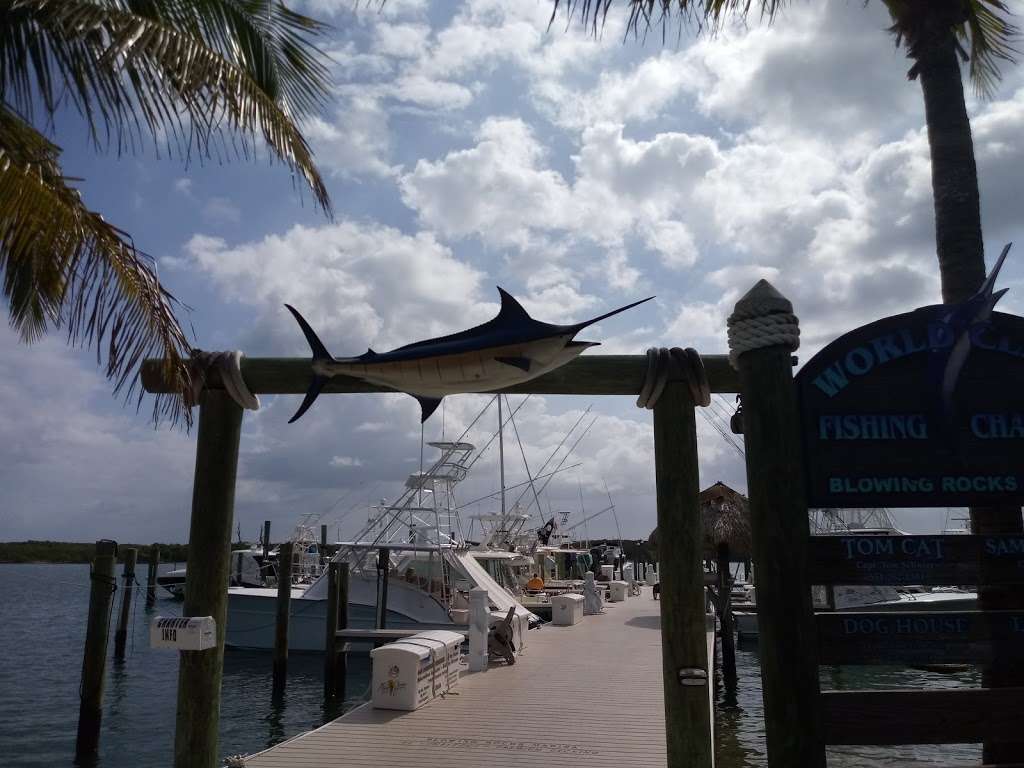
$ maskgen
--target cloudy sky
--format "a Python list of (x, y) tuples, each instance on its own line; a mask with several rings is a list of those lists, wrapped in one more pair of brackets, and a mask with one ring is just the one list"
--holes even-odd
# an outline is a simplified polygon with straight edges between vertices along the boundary
[[(754, 22), (699, 41), (687, 33), (625, 41), (621, 2), (598, 38), (560, 17), (551, 26), (548, 0), (390, 1), (353, 10), (352, 0), (307, 0), (298, 6), (334, 25), (325, 47), (334, 62), (334, 101), (322, 118), (305, 126), (337, 208), (329, 222), (293, 187), (286, 171), (262, 161), (183, 166), (150, 150), (123, 158), (93, 155), (71, 115), (57, 126), (67, 175), (82, 177), (86, 200), (158, 258), (161, 278), (186, 305), (200, 349), (242, 349), (247, 355), (307, 356), (308, 348), (281, 303), (297, 305), (336, 356), (379, 350), (482, 322), (497, 312), (496, 284), (510, 290), (539, 320), (576, 321), (650, 294), (658, 299), (588, 330), (604, 352), (642, 353), (650, 344), (693, 346), (706, 353), (725, 352), (725, 320), (737, 298), (763, 276), (793, 300), (803, 329), (802, 360), (845, 329), (938, 300), (928, 157), (920, 86), (906, 80), (907, 62), (893, 44), (881, 2), (796, 2), (768, 29)], [(152, 427), (147, 416), (113, 399), (90, 354), (67, 349), (59, 335), (26, 349), (5, 326), (0, 332), (4, 373), (0, 378), (0, 539), (187, 541), (195, 436)], [(271, 519), (282, 536), (306, 513), (348, 536), (365, 520), (368, 501), (394, 496), (403, 478), (419, 466), (419, 409), (413, 398), (397, 395), (323, 397), (301, 422), (287, 425), (299, 397), (264, 397), (261, 411), (245, 414), (236, 513), (244, 537), (254, 538), (262, 520)], [(566, 463), (580, 466), (553, 479), (543, 504), (558, 511), (600, 510), (612, 495), (623, 536), (647, 536), (654, 523), (651, 416), (626, 399), (532, 398), (515, 418), (529, 465), (539, 468), (588, 405), (599, 419)], [(1024, 70), (1012, 66), (993, 100), (970, 99), (988, 254), (1021, 235)], [(700, 417), (700, 479), (745, 489), (741, 455)], [(487, 399), (459, 395), (427, 423), (426, 439), (457, 436)], [(497, 487), (496, 450), (490, 450), (459, 492), (466, 502)], [(1004, 311), (1024, 312), (1024, 262), (1015, 256), (1004, 271)], [(910, 530), (938, 531), (946, 518), (943, 510), (898, 514)], [(513, 438), (505, 444), (509, 484), (526, 476)], [(607, 514), (588, 525), (591, 536), (615, 534), (615, 521)]]

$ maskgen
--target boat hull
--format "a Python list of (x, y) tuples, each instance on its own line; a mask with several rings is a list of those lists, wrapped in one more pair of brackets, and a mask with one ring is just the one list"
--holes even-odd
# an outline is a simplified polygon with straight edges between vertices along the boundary
[[(227, 647), (255, 650), (273, 650), (276, 628), (277, 594), (275, 589), (255, 589), (233, 588), (228, 590), (228, 612), (225, 643)], [(454, 624), (446, 610), (428, 595), (392, 578), (389, 582), (388, 608), (385, 625), (392, 629), (411, 629), (423, 624)], [(304, 597), (304, 590), (293, 588), (289, 617), (289, 651), (304, 652), (322, 652), (325, 647), (327, 600)], [(373, 629), (376, 623), (376, 585), (374, 581), (353, 578), (350, 583), (350, 597), (348, 605), (348, 627), (354, 629)]]

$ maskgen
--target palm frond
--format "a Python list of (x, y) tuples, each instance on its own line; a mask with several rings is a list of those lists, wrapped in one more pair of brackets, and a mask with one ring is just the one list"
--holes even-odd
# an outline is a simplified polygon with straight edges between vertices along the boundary
[[(695, 26), (698, 31), (717, 32), (730, 18), (745, 19), (753, 9), (758, 11), (763, 21), (771, 22), (779, 10), (786, 4), (786, 0), (623, 0), (630, 6), (626, 32), (636, 35), (644, 35), (656, 24), (661, 26), (663, 37), (670, 23)], [(564, 7), (567, 19), (571, 21), (575, 16), (596, 35), (604, 25), (614, 0), (553, 0), (552, 23), (557, 16), (559, 9)]]
[[(36, 339), (52, 327), (64, 327), (72, 344), (95, 347), (97, 362), (103, 364), (116, 393), (142, 396), (136, 371), (146, 356), (162, 357), (165, 375), (181, 393), (188, 391), (189, 377), (186, 360), (191, 348), (174, 314), (175, 299), (160, 284), (150, 264), (152, 260), (137, 251), (123, 233), (86, 208), (80, 196), (61, 173), (58, 161), (60, 150), (5, 105), (0, 105), (0, 268), (4, 276), (2, 289), (10, 304), (10, 322), (26, 342)], [(153, 418), (191, 421), (180, 396), (156, 398)]]
[(1012, 15), (1004, 0), (944, 0), (940, 2), (923, 2), (919, 0), (882, 0), (894, 24), (888, 30), (895, 35), (897, 45), (905, 45), (909, 57), (916, 62), (907, 75), (912, 79), (916, 78), (919, 69), (927, 59), (930, 47), (937, 40), (948, 40), (950, 35), (954, 35), (961, 57), (969, 63), (970, 80), (977, 94), (983, 97), (991, 96), (1001, 77), (1000, 64), (1014, 62), (1018, 52), (1014, 45), (1019, 30), (1009, 22)]
[(970, 76), (977, 92), (983, 96), (991, 96), (1001, 78), (1000, 63), (1012, 63), (1019, 52), (1013, 45), (1018, 36), (1018, 29), (1010, 23), (1010, 10), (1002, 0), (969, 0), (967, 11), (968, 17), (966, 22), (957, 28), (957, 35), (969, 43), (970, 66)]
[[(247, 155), (254, 149), (249, 140), (257, 136), (311, 188), (317, 204), (330, 214), (330, 199), (311, 153), (293, 118), (314, 113), (326, 91), (327, 72), (305, 34), (319, 32), (320, 26), (270, 0), (9, 0), (0, 4), (0, 96), (30, 120), (35, 102), (40, 100), (47, 119), (52, 118), (63, 97), (69, 99), (88, 122), (94, 143), (116, 142), (119, 150), (132, 147), (144, 132), (157, 140), (163, 138), (183, 156), (208, 155), (215, 150)], [(128, 2), (140, 12), (128, 10)]]

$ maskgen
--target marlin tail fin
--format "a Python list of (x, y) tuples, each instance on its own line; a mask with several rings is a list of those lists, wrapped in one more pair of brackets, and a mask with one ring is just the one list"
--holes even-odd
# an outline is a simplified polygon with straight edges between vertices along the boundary
[[(289, 305), (285, 304), (300, 326), (313, 353), (313, 362), (324, 360), (333, 360), (333, 358), (307, 322), (296, 309)], [(310, 386), (302, 403), (288, 423), (292, 423), (299, 419), (313, 403), (329, 379), (325, 376), (314, 374)]]

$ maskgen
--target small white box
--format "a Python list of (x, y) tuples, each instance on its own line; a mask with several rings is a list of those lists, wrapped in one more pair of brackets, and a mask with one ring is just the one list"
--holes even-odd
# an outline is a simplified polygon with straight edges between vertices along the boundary
[(628, 591), (628, 583), (624, 581), (611, 581), (609, 584), (609, 602), (622, 602), (626, 600)]
[(582, 621), (584, 609), (584, 595), (568, 593), (551, 596), (552, 616), (552, 623), (558, 626), (570, 626)]
[(603, 580), (609, 581), (613, 578), (615, 569), (614, 565), (600, 565), (600, 571), (602, 579)]
[(465, 639), (461, 633), (438, 630), (420, 633), (371, 651), (372, 669), (372, 707), (381, 709), (414, 710), (457, 685), (460, 669), (460, 648)]
[(216, 626), (213, 617), (157, 617), (153, 618), (150, 624), (150, 647), (194, 651), (201, 651), (216, 647)]

